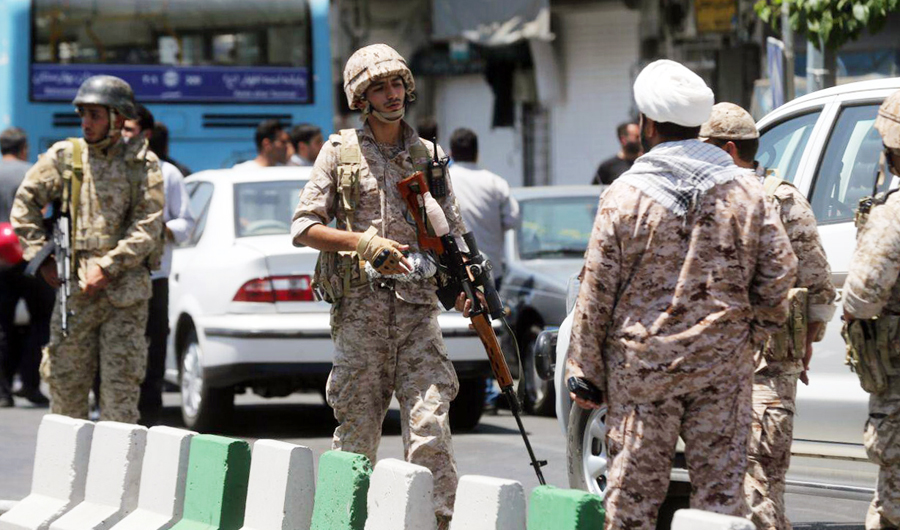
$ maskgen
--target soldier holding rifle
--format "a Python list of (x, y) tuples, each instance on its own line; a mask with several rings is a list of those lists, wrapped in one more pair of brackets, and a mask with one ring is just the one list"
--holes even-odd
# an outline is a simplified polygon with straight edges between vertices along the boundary
[[(401, 424), (406, 460), (429, 468), (434, 475), (435, 509), (439, 528), (448, 528), (458, 479), (452, 450), (448, 412), (459, 385), (440, 333), (435, 281), (423, 274), (405, 282), (391, 278), (419, 268), (416, 224), (410, 222), (397, 183), (418, 171), (425, 171), (435, 155), (443, 157), (440, 147), (420, 138), (403, 119), (406, 106), (415, 96), (415, 81), (404, 59), (388, 45), (378, 44), (361, 48), (351, 56), (344, 70), (344, 87), (350, 108), (362, 111), (363, 126), (332, 135), (321, 150), (293, 218), (292, 237), (295, 244), (308, 245), (321, 251), (314, 282), (320, 297), (333, 304), (331, 314), (335, 356), (325, 395), (339, 423), (334, 433), (333, 448), (363, 454), (374, 462), (381, 433), (381, 426), (394, 393), (401, 407)], [(459, 237), (465, 230), (445, 167), (439, 167), (431, 173), (430, 188), (448, 222), (451, 235)], [(336, 229), (325, 226), (336, 218)]]
[[(50, 386), (52, 412), (78, 418), (88, 417), (88, 395), (99, 366), (101, 381), (101, 419), (131, 423), (138, 421), (137, 404), (146, 361), (145, 331), (151, 283), (148, 265), (161, 250), (163, 183), (157, 157), (148, 149), (146, 141), (121, 142), (121, 130), (125, 119), (136, 119), (133, 91), (125, 81), (111, 76), (92, 76), (81, 85), (73, 102), (81, 118), (83, 137), (55, 143), (27, 174), (16, 195), (10, 219), (23, 245), (25, 258), (39, 264), (40, 273), (53, 287), (60, 287), (60, 301), (52, 316), (50, 341), (43, 353), (41, 374)], [(43, 229), (41, 208), (53, 203), (58, 225), (69, 229), (60, 231), (55, 247), (45, 247), (48, 239)], [(57, 263), (66, 271), (61, 277), (57, 272)]]

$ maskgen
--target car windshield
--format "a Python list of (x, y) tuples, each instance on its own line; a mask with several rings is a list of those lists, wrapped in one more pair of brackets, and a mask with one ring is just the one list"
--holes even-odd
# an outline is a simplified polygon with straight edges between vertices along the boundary
[(581, 196), (529, 199), (520, 201), (522, 223), (517, 233), (518, 248), (521, 259), (560, 259), (576, 257), (583, 257), (589, 240), (599, 201), (598, 196)]
[(275, 181), (257, 182), (236, 184), (234, 189), (235, 225), (235, 232), (237, 237), (249, 237), (253, 236), (289, 234), (292, 216), (299, 198), (300, 192), (306, 181), (296, 180), (291, 181)]

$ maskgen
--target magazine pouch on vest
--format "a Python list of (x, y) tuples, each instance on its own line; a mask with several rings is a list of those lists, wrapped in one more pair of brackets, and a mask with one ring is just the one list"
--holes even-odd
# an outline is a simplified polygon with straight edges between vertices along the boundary
[(845, 362), (858, 376), (863, 390), (870, 393), (881, 393), (888, 387), (888, 377), (900, 376), (900, 324), (900, 315), (884, 315), (874, 319), (854, 320), (843, 326), (842, 335), (846, 343), (847, 350)]
[(805, 355), (808, 331), (808, 290), (804, 288), (795, 288), (790, 290), (788, 294), (789, 308), (788, 320), (780, 331), (771, 335), (767, 342), (765, 350), (773, 361), (796, 360), (803, 359)]

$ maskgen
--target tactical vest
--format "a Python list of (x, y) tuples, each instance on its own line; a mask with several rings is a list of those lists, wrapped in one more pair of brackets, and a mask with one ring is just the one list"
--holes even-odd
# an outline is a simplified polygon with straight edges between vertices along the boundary
[[(880, 393), (887, 389), (889, 376), (900, 376), (900, 315), (881, 315), (872, 319), (857, 319), (843, 325), (841, 334), (846, 344), (845, 364), (858, 376), (862, 389), (870, 393)], [(897, 188), (860, 199), (854, 220), (858, 234), (866, 223), (873, 208), (884, 204)], [(877, 178), (876, 185), (880, 185), (891, 175), (887, 169), (884, 153), (880, 162), (881, 169)]]
[[(356, 251), (343, 251), (337, 252), (321, 251), (318, 258), (312, 283), (313, 289), (319, 299), (331, 303), (336, 302), (352, 289), (369, 283), (365, 271), (365, 261), (361, 260)], [(337, 201), (346, 218), (346, 225), (343, 229), (353, 232), (353, 223), (359, 201), (359, 180), (363, 159), (356, 129), (344, 129), (340, 131), (340, 139), (338, 162), (335, 172), (337, 187)], [(425, 167), (416, 161), (429, 159), (428, 149), (419, 139), (410, 146), (409, 150), (417, 171), (425, 171)]]
[[(807, 288), (793, 288), (788, 291), (789, 313), (788, 318), (781, 330), (771, 335), (764, 346), (768, 361), (777, 361), (800, 360), (805, 357), (808, 332), (808, 319), (809, 309)], [(767, 198), (776, 203), (780, 202), (776, 195), (776, 191), (781, 185), (793, 186), (792, 184), (773, 175), (767, 175), (764, 181), (764, 187)]]
[[(77, 262), (76, 255), (78, 251), (111, 250), (125, 234), (120, 234), (118, 238), (112, 235), (85, 238), (78, 236), (77, 223), (84, 173), (83, 162), (84, 140), (80, 138), (68, 138), (71, 148), (71, 162), (63, 173), (63, 195), (61, 203), (62, 214), (69, 214), (70, 220), (71, 248), (73, 248), (71, 269), (74, 273), (77, 269)], [(131, 193), (130, 210), (132, 214), (128, 217), (133, 217), (133, 212), (141, 198), (141, 176), (134, 172), (127, 172)], [(157, 245), (146, 259), (145, 264), (151, 271), (160, 268), (165, 242), (164, 230)]]

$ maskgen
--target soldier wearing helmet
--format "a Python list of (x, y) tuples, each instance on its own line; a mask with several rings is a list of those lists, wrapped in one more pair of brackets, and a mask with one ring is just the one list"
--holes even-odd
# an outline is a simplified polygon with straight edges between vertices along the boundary
[(701, 126), (700, 138), (723, 149), (731, 155), (736, 165), (755, 170), (763, 181), (765, 191), (777, 210), (798, 261), (796, 281), (789, 295), (792, 301), (790, 322), (806, 322), (805, 326), (792, 326), (773, 335), (754, 351), (755, 372), (752, 395), (753, 407), (750, 444), (748, 450), (748, 467), (744, 483), (744, 492), (751, 509), (753, 523), (760, 529), (789, 529), (790, 524), (786, 517), (784, 502), (785, 476), (789, 466), (795, 408), (795, 398), (798, 378), (808, 384), (806, 373), (812, 355), (812, 343), (823, 339), (826, 324), (834, 314), (835, 289), (831, 279), (831, 271), (817, 229), (816, 219), (807, 200), (793, 185), (764, 170), (755, 160), (760, 136), (752, 116), (745, 109), (731, 103), (719, 103), (714, 106), (709, 120)]
[[(322, 148), (293, 217), (292, 234), (294, 245), (307, 245), (321, 250), (314, 284), (320, 297), (331, 303), (335, 359), (325, 393), (339, 423), (334, 433), (333, 448), (364, 454), (374, 461), (379, 443), (382, 422), (394, 393), (400, 403), (404, 446), (407, 460), (433, 470), (435, 505), (439, 528), (446, 528), (451, 516), (457, 476), (450, 435), (448, 409), (460, 386), (446, 352), (437, 318), (439, 311), (434, 278), (403, 278), (419, 250), (415, 224), (410, 222), (397, 183), (425, 167), (434, 155), (443, 158), (441, 147), (419, 137), (403, 118), (407, 104), (415, 98), (415, 81), (404, 59), (388, 45), (376, 44), (360, 49), (350, 57), (344, 71), (344, 86), (349, 107), (362, 112), (362, 126), (332, 135)], [(443, 197), (435, 196), (449, 222), (451, 233), (459, 237), (465, 230), (447, 172), (436, 171), (447, 191)], [(371, 281), (367, 269), (385, 277)], [(336, 219), (336, 229), (326, 226)]]
[[(848, 340), (848, 351), (856, 346), (854, 328), (874, 328), (878, 335), (895, 337), (900, 327), (900, 223), (900, 195), (892, 191), (877, 197), (866, 221), (860, 229), (844, 289), (843, 303), (845, 326), (844, 338)], [(866, 365), (865, 373), (881, 374), (876, 383), (867, 385), (861, 370), (856, 368), (864, 389), (869, 392), (869, 415), (864, 434), (864, 443), (870, 460), (879, 466), (877, 488), (866, 518), (866, 530), (897, 529), (900, 525), (900, 445), (896, 441), (900, 433), (900, 377), (894, 368), (900, 364), (900, 348), (895, 340), (874, 342), (862, 350), (874, 352), (874, 356), (859, 355), (859, 365)], [(900, 90), (886, 99), (879, 109), (874, 126), (881, 135), (885, 146), (879, 178), (889, 182), (892, 176), (900, 176)]]
[[(74, 257), (68, 282), (72, 293), (68, 301), (68, 334), (62, 334), (60, 307), (56, 307), (52, 316), (50, 340), (43, 352), (41, 374), (50, 386), (52, 412), (78, 418), (88, 417), (88, 394), (99, 368), (101, 381), (100, 400), (101, 419), (132, 423), (138, 420), (137, 403), (146, 363), (145, 329), (151, 286), (148, 268), (161, 252), (163, 182), (157, 157), (149, 150), (146, 141), (122, 142), (121, 129), (125, 119), (136, 117), (133, 92), (126, 82), (113, 76), (94, 76), (82, 83), (73, 102), (81, 117), (83, 138), (72, 138), (54, 144), (28, 172), (12, 204), (11, 222), (23, 246), (24, 259), (31, 260), (48, 241), (42, 222), (42, 208), (51, 203), (57, 215), (67, 215), (71, 226), (71, 247)], [(63, 281), (57, 276), (55, 258), (50, 256), (40, 267), (39, 272), (52, 287), (59, 287)]]

